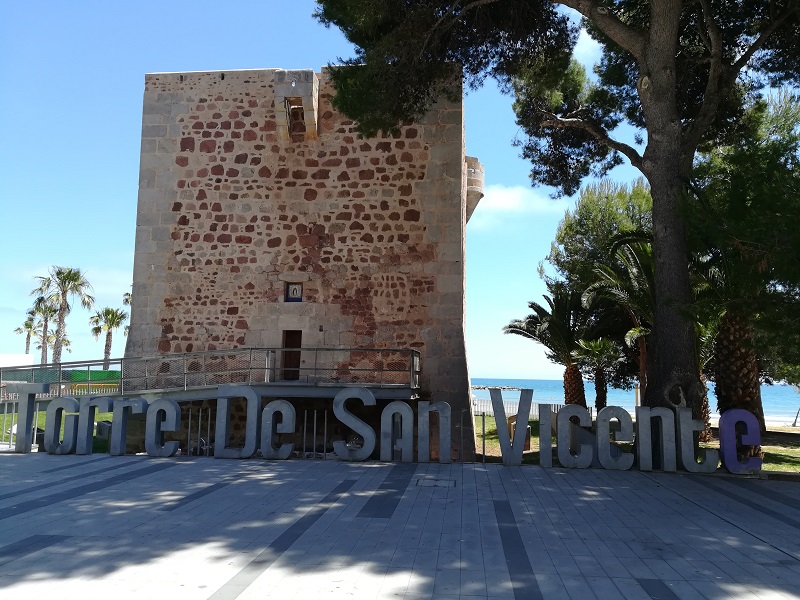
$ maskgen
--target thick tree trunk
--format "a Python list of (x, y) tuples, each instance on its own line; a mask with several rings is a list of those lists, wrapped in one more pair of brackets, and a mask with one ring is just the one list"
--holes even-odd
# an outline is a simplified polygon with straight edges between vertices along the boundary
[(658, 152), (660, 158), (653, 157), (653, 167), (649, 177), (653, 199), (655, 278), (654, 303), (654, 322), (648, 352), (648, 379), (644, 402), (646, 406), (687, 407), (695, 411), (702, 401), (703, 389), (700, 381), (695, 349), (695, 332), (690, 310), (692, 300), (688, 267), (688, 253), (681, 207), (684, 191), (679, 177), (678, 160), (668, 157), (672, 150)]
[(585, 392), (582, 377), (578, 366), (573, 364), (568, 366), (565, 370), (564, 375), (565, 404), (577, 404), (585, 408), (587, 407), (585, 396)]
[(680, 2), (652, 2), (651, 6), (651, 23), (646, 53), (641, 63), (638, 90), (648, 129), (648, 138), (642, 168), (650, 184), (653, 203), (653, 245), (655, 265), (654, 322), (648, 350), (648, 379), (644, 402), (645, 406), (697, 407), (703, 398), (695, 350), (695, 333), (689, 309), (692, 300), (688, 268), (688, 251), (681, 205), (685, 195), (685, 184), (691, 171), (694, 151), (683, 148), (682, 123), (678, 113), (676, 99), (676, 54), (681, 6)]
[(30, 351), (31, 333), (27, 333), (26, 335), (25, 352), (26, 355), (30, 353)]

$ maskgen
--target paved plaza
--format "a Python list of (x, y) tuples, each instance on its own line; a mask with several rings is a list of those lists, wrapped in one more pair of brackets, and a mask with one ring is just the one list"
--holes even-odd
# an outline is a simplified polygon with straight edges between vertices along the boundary
[(0, 452), (0, 598), (134, 598), (203, 599), (264, 598), (547, 599), (800, 598), (800, 484), (794, 482), (627, 471), (545, 469), (531, 466), (346, 463), (327, 460), (227, 461), (204, 458), (155, 459), (142, 457), (19, 455)]

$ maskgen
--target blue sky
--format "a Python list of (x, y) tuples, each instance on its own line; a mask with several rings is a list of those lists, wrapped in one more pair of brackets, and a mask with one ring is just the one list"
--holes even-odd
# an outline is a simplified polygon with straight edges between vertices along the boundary
[[(131, 290), (144, 73), (269, 68), (315, 68), (353, 54), (339, 30), (323, 28), (312, 16), (314, 1), (283, 2), (246, 0), (229, 5), (204, 0), (163, 2), (151, 0), (123, 3), (78, 0), (69, 3), (52, 1), (35, 3), (5, 2), (0, 27), (0, 133), (0, 200), (2, 223), (0, 230), (0, 354), (24, 352), (24, 337), (12, 331), (24, 321), (36, 275), (44, 275), (52, 264), (82, 268), (93, 285), (98, 307), (122, 307), (122, 293)], [(558, 224), (571, 201), (549, 199), (550, 190), (530, 187), (528, 165), (510, 143), (517, 134), (510, 98), (501, 95), (491, 81), (465, 98), (466, 151), (486, 165), (486, 194), (467, 227), (467, 347), (471, 376), (560, 379), (563, 368), (546, 360), (540, 346), (528, 340), (500, 332), (508, 321), (528, 314), (527, 301), (540, 299), (545, 290), (537, 275), (537, 265), (547, 254)], [(73, 349), (62, 360), (88, 360), (102, 357), (104, 340), (95, 341), (90, 334), (89, 312), (76, 306), (66, 322)], [(578, 49), (580, 60), (591, 63), (598, 51), (584, 35)], [(639, 174), (630, 167), (620, 167), (612, 175), (627, 183)], [(123, 356), (125, 338), (117, 331), (111, 355)]]

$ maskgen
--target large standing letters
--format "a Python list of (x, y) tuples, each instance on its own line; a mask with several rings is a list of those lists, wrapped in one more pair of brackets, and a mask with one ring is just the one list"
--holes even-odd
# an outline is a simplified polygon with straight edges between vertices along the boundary
[(7, 382), (5, 391), (9, 394), (18, 394), (19, 398), (18, 406), (17, 427), (17, 433), (15, 437), (15, 452), (20, 453), (28, 453), (32, 450), (33, 434), (33, 419), (35, 410), (36, 394), (45, 394), (49, 392), (49, 384), (27, 383), (17, 383)]
[(507, 466), (518, 466), (522, 464), (523, 453), (533, 394), (533, 390), (527, 389), (521, 390), (520, 394), (517, 417), (517, 425), (514, 431), (514, 441), (512, 446), (509, 432), (506, 426), (507, 420), (502, 398), (502, 391), (498, 389), (490, 389), (493, 410), (495, 417), (498, 437), (500, 444), (503, 464)]
[[(285, 400), (274, 400), (266, 405), (262, 412), (261, 441), (260, 439), (262, 457), (266, 459), (286, 459), (292, 454), (294, 443), (285, 443), (276, 449), (273, 441), (275, 434), (289, 434), (294, 433), (296, 424), (296, 412), (292, 404)], [(275, 418), (276, 414), (282, 415), (279, 423)]]
[(611, 450), (611, 419), (617, 419), (621, 427), (614, 436), (614, 441), (633, 442), (633, 424), (630, 414), (620, 407), (611, 406), (603, 408), (599, 411), (596, 424), (598, 457), (600, 463), (605, 469), (620, 470), (629, 470), (634, 463), (634, 454), (627, 452), (620, 452), (618, 457), (613, 457)]
[(333, 443), (334, 450), (340, 459), (350, 461), (357, 461), (366, 460), (371, 455), (375, 448), (376, 438), (374, 430), (367, 424), (348, 411), (345, 405), (346, 401), (351, 398), (361, 400), (364, 406), (373, 406), (377, 403), (374, 396), (367, 388), (350, 388), (340, 391), (335, 397), (333, 403), (333, 413), (341, 423), (350, 428), (363, 438), (363, 446), (357, 449), (349, 448), (345, 442), (338, 440)]
[(86, 455), (92, 453), (92, 447), (94, 432), (95, 417), (96, 411), (105, 412), (111, 412), (113, 405), (113, 399), (106, 397), (83, 397), (79, 399), (80, 404), (78, 422), (78, 428), (76, 452), (79, 455)]
[[(566, 405), (554, 414), (552, 405), (538, 404), (539, 417), (540, 467), (552, 467), (551, 424), (556, 419), (557, 455), (561, 466), (569, 468), (586, 468), (591, 465), (618, 470), (629, 470), (637, 460), (639, 469), (647, 472), (654, 469), (654, 456), (658, 461), (656, 467), (666, 471), (676, 471), (678, 466), (689, 472), (706, 473), (715, 471), (719, 462), (719, 453), (714, 449), (698, 447), (697, 434), (704, 426), (702, 421), (692, 419), (691, 409), (679, 408), (673, 411), (665, 407), (636, 407), (635, 435), (631, 415), (621, 407), (607, 407), (599, 411), (593, 432), (589, 430), (592, 426), (592, 419), (587, 409), (577, 405)], [(761, 460), (754, 458), (739, 462), (736, 452), (737, 445), (760, 445), (760, 435), (757, 419), (747, 411), (730, 410), (720, 420), (720, 445), (724, 463), (732, 473), (754, 473), (761, 468)], [(519, 438), (519, 427), (513, 445), (506, 428), (501, 425), (506, 421), (501, 388), (489, 388), (497, 426), (504, 465), (521, 465), (523, 438)], [(519, 406), (520, 421), (529, 414), (529, 404), (525, 401), (532, 397), (532, 390), (521, 390)], [(635, 454), (614, 446), (614, 442), (628, 442), (635, 441)], [(615, 419), (619, 424), (616, 431), (611, 427)]]
[[(79, 402), (73, 397), (63, 397), (58, 399), (51, 401), (46, 410), (46, 420), (44, 442), (46, 451), (50, 454), (60, 455), (69, 454), (75, 451), (77, 436), (77, 426), (78, 416), (74, 414), (69, 414), (64, 417), (64, 413), (77, 413), (80, 407)], [(61, 430), (62, 418), (64, 423), (64, 441), (59, 440)]]
[[(563, 406), (556, 414), (550, 404), (539, 404), (540, 466), (552, 467), (551, 426), (554, 418), (557, 426), (557, 455), (561, 466), (571, 468), (601, 467), (627, 471), (638, 459), (638, 468), (646, 472), (659, 467), (665, 471), (675, 471), (678, 466), (689, 472), (713, 472), (718, 467), (720, 452), (698, 446), (697, 435), (704, 423), (693, 419), (689, 409), (636, 407), (635, 433), (630, 413), (619, 407), (607, 407), (599, 411), (593, 432), (591, 417), (587, 409), (576, 405)], [(146, 414), (145, 447), (149, 456), (170, 457), (179, 450), (179, 441), (164, 442), (164, 432), (179, 432), (181, 411), (177, 401), (161, 398), (150, 403), (142, 398), (83, 397), (79, 399), (64, 397), (47, 401), (44, 447), (51, 454), (90, 454), (95, 412), (113, 412), (110, 455), (123, 455), (126, 450), (127, 423), (130, 414)], [(286, 400), (272, 400), (260, 411), (263, 391), (251, 386), (223, 385), (218, 388), (215, 454), (216, 458), (245, 458), (253, 456), (259, 448), (265, 459), (285, 459), (291, 456), (295, 445), (289, 441), (276, 446), (275, 435), (295, 433), (297, 419), (294, 406)], [(347, 400), (359, 400), (364, 407), (377, 406), (376, 398), (368, 388), (355, 387), (340, 390), (333, 399), (333, 412), (338, 421), (364, 439), (361, 447), (349, 447), (341, 438), (333, 441), (334, 451), (342, 461), (365, 461), (374, 454), (377, 438), (375, 429), (347, 409)], [(728, 410), (720, 418), (720, 448), (724, 465), (731, 473), (752, 473), (760, 471), (762, 460), (752, 457), (741, 461), (737, 455), (737, 445), (761, 445), (758, 420), (746, 410)], [(402, 462), (414, 460), (414, 409), (405, 401), (393, 401), (386, 405), (380, 415), (380, 460), (391, 461), (399, 449)], [(504, 466), (521, 465), (534, 390), (520, 390), (516, 427), (512, 439), (508, 429), (501, 389), (490, 388)], [(433, 412), (439, 413), (440, 463), (451, 463), (451, 407), (445, 402), (418, 401), (417, 406), (417, 461), (423, 463), (430, 462), (430, 419)], [(8, 384), (8, 392), (21, 394), (19, 414), (20, 430), (15, 449), (19, 452), (29, 451), (32, 441), (31, 429), (36, 395), (47, 391), (47, 384)], [(246, 399), (245, 441), (241, 448), (227, 447), (230, 416), (230, 398)], [(635, 444), (635, 455), (614, 444), (633, 440)]]
[[(397, 448), (401, 451), (401, 462), (413, 462), (413, 445), (414, 417), (412, 409), (407, 403), (400, 401), (394, 401), (385, 407), (381, 415), (381, 432), (380, 461), (392, 461), (393, 450)], [(392, 443), (393, 431), (393, 418), (395, 414), (399, 415), (400, 421), (400, 436), (396, 441), (395, 448)]]
[(639, 463), (639, 469), (645, 471), (653, 471), (653, 453), (654, 449), (652, 437), (652, 424), (654, 419), (658, 419), (657, 431), (659, 435), (657, 441), (658, 446), (655, 448), (660, 461), (661, 470), (668, 472), (676, 471), (675, 419), (672, 411), (664, 407), (651, 408), (647, 407), (636, 407), (636, 424), (637, 428), (636, 445)]
[(177, 451), (180, 444), (176, 441), (164, 442), (163, 431), (175, 432), (180, 430), (180, 409), (177, 402), (171, 399), (161, 398), (151, 403), (147, 409), (146, 422), (145, 447), (148, 455), (155, 457), (172, 457)]
[[(740, 461), (737, 454), (737, 438), (740, 438), (742, 445), (760, 446), (761, 442), (760, 427), (757, 418), (751, 412), (741, 409), (730, 409), (721, 415), (719, 424), (720, 450), (724, 467), (732, 474), (745, 474), (756, 473), (761, 470), (762, 458), (752, 457)], [(743, 432), (739, 435), (736, 430), (739, 423), (743, 424)]]
[(581, 406), (573, 404), (564, 407), (558, 412), (557, 421), (557, 443), (558, 459), (562, 466), (570, 468), (586, 468), (591, 465), (593, 457), (593, 449), (591, 444), (576, 444), (577, 447), (573, 448), (571, 443), (573, 435), (572, 428), (574, 426), (570, 419), (575, 416), (578, 421), (577, 427), (590, 427), (592, 423), (591, 418), (587, 410)]
[(678, 438), (680, 442), (679, 460), (682, 468), (689, 472), (700, 473), (707, 473), (714, 472), (717, 468), (719, 460), (719, 453), (716, 449), (698, 448), (695, 438), (695, 434), (704, 428), (704, 423), (700, 420), (692, 419), (691, 408), (676, 408)]
[(110, 455), (124, 455), (126, 452), (128, 418), (130, 414), (146, 414), (148, 407), (148, 402), (143, 398), (118, 399), (114, 402), (110, 449)]
[(450, 464), (452, 459), (451, 454), (451, 412), (450, 405), (445, 402), (438, 402), (432, 403), (421, 400), (418, 404), (418, 463), (430, 463), (430, 414), (437, 411), (439, 415), (439, 461), (443, 464)]
[[(219, 385), (216, 415), (215, 442), (214, 454), (215, 458), (224, 458), (235, 459), (248, 458), (255, 454), (259, 440), (258, 429), (261, 398), (251, 386)], [(230, 399), (235, 397), (243, 397), (246, 401), (246, 412), (245, 441), (243, 448), (233, 448), (228, 446), (230, 414)]]

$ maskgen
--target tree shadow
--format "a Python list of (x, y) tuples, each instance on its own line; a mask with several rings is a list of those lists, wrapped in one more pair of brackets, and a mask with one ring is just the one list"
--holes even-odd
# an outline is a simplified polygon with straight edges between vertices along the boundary
[[(685, 582), (714, 582), (701, 591), (708, 598), (727, 598), (741, 586), (759, 590), (759, 570), (770, 574), (770, 589), (792, 593), (800, 580), (800, 545), (789, 540), (786, 523), (777, 524), (754, 511), (749, 525), (759, 530), (759, 536), (732, 525), (741, 515), (729, 496), (734, 486), (714, 477), (715, 488), (689, 484), (696, 496), (685, 498), (667, 491), (691, 479), (681, 475), (504, 467), (497, 465), (408, 465), (322, 461), (227, 461), (199, 458), (84, 457), (0, 454), (0, 495), (13, 494), (0, 501), (0, 590), (19, 584), (101, 587), (144, 593), (183, 593), (188, 597), (211, 597), (219, 590), (230, 596), (251, 584), (275, 586), (270, 593), (316, 586), (331, 593), (358, 593), (372, 589), (372, 598), (406, 594), (410, 597), (446, 597), (462, 595), (514, 597), (504, 554), (491, 513), (492, 499), (510, 500), (533, 571), (543, 589), (559, 574), (558, 546), (580, 567), (574, 576), (588, 582), (609, 567), (591, 546), (601, 546), (625, 568), (626, 561), (674, 570)], [(791, 482), (752, 482), (772, 507), (777, 494), (800, 499), (800, 486)], [(48, 507), (4, 518), (12, 510), (38, 498), (52, 498)], [(400, 486), (391, 484), (395, 468), (413, 469), (413, 477)], [(97, 489), (67, 500), (57, 500), (61, 492), (97, 484)], [(362, 516), (369, 502), (377, 503), (384, 517)], [(637, 586), (634, 568), (629, 565), (630, 576), (621, 576), (617, 584)], [(116, 475), (130, 475), (130, 479), (103, 488), (103, 482)], [(711, 528), (718, 527), (725, 547), (715, 547)], [(160, 464), (164, 469), (136, 477), (137, 472)], [(800, 527), (800, 511), (788, 510)], [(657, 577), (672, 586), (668, 572)]]

